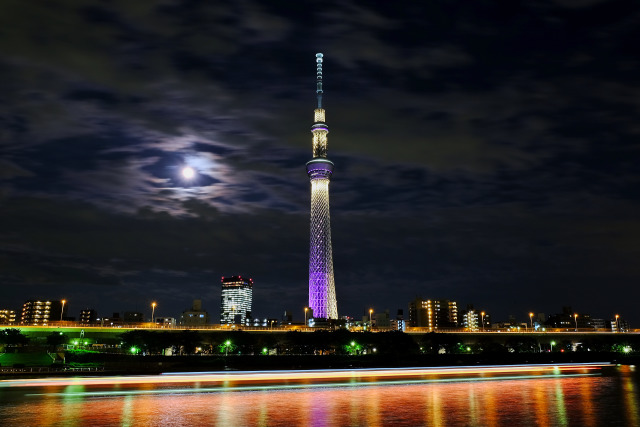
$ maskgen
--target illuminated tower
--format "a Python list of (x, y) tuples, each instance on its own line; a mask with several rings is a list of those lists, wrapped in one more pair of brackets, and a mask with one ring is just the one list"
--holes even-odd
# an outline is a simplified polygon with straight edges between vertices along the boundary
[(329, 206), (329, 183), (334, 167), (334, 163), (327, 159), (327, 140), (328, 128), (325, 122), (325, 111), (322, 107), (322, 69), (323, 55), (319, 52), (316, 56), (317, 72), (317, 107), (314, 111), (314, 123), (311, 129), (313, 137), (313, 159), (306, 163), (306, 168), (311, 184), (310, 256), (309, 265), (309, 306), (313, 311), (313, 317), (318, 318), (337, 319), (337, 305), (335, 289), (332, 253)]

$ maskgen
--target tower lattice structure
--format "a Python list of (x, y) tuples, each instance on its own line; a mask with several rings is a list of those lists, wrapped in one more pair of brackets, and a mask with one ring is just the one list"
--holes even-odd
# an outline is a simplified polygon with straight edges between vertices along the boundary
[(317, 318), (338, 319), (333, 264), (330, 221), (329, 198), (329, 187), (330, 179), (334, 169), (334, 163), (327, 158), (327, 139), (328, 129), (325, 118), (325, 111), (322, 107), (322, 71), (323, 55), (319, 52), (316, 56), (317, 76), (317, 107), (314, 111), (314, 123), (311, 129), (313, 137), (313, 158), (305, 164), (311, 184), (310, 249), (309, 270), (309, 306), (313, 311), (313, 317)]

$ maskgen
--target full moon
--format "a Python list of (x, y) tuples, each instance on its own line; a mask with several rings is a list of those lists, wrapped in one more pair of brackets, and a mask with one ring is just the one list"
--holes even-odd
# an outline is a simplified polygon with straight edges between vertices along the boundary
[(187, 166), (182, 169), (182, 174), (184, 178), (189, 179), (193, 178), (195, 174), (195, 172), (193, 168)]

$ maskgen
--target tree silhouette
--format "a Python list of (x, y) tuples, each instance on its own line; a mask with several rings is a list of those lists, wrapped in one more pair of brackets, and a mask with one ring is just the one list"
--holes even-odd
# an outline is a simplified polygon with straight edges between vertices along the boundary
[(22, 334), (22, 332), (18, 329), (12, 328), (8, 328), (0, 331), (0, 343), (6, 344), (6, 345), (11, 347), (14, 346), (22, 346), (26, 345), (29, 341), (28, 337)]
[(68, 338), (66, 335), (61, 332), (53, 332), (46, 337), (46, 340), (47, 344), (51, 347), (51, 351), (55, 351), (57, 347), (58, 347), (67, 342)]

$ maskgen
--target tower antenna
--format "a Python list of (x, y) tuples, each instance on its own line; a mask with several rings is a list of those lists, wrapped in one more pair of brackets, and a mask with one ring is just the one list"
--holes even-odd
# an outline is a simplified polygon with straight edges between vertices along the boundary
[(318, 100), (317, 108), (320, 109), (322, 108), (322, 96), (323, 92), (322, 85), (322, 71), (323, 53), (316, 53), (317, 75), (317, 102)]

